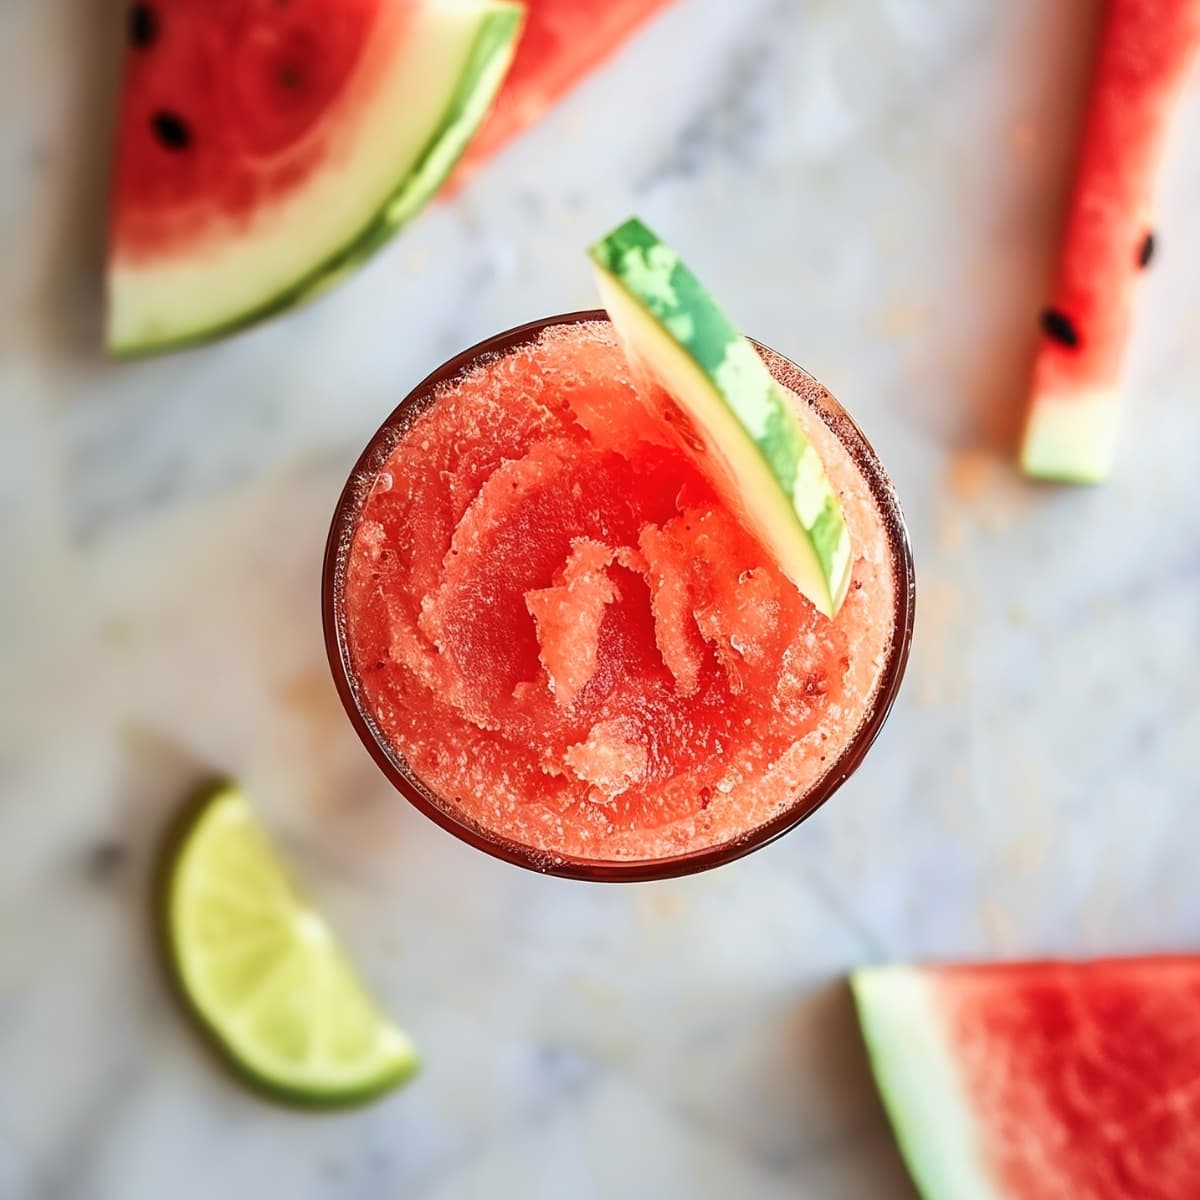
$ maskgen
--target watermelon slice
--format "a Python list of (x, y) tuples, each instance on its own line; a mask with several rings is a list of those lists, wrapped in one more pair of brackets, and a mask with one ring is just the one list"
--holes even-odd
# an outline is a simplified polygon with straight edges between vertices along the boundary
[(528, 16), (516, 57), (493, 111), (472, 144), (452, 182), (460, 183), (504, 144), (537, 121), (585, 75), (609, 57), (632, 32), (672, 0), (527, 0)]
[(445, 177), (488, 110), (515, 51), (524, 9), (508, 0), (151, 0), (131, 8), (110, 221), (108, 346), (117, 355), (147, 353), (212, 338), (305, 299), (357, 265), (420, 209)]
[(1137, 281), (1154, 254), (1153, 192), (1168, 125), (1200, 42), (1200, 0), (1109, 0), (1085, 123), (1052, 301), (1042, 316), (1043, 335), (1034, 366), (1031, 401), (1021, 456), (1023, 470), (1031, 476), (1065, 482), (1097, 482), (1108, 476), (1115, 454), (1119, 415), (1118, 378), (1132, 317)]
[(1197, 1200), (1200, 1188), (1200, 956), (994, 966), (866, 969), (853, 975), (852, 984), (875, 1075), (909, 1168), (927, 1200)]

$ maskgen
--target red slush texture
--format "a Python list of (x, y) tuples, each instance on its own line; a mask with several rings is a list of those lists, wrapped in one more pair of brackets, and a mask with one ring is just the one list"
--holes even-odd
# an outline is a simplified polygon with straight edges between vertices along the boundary
[(1130, 1200), (1189, 1200), (1200, 1195), (1200, 1139), (1195, 1135), (1200, 1106), (1197, 1056), (1200, 1038), (1200, 959), (1183, 957), (941, 969), (933, 977), (939, 1003), (949, 1022), (951, 1049), (962, 1073), (963, 1094), (976, 1114), (982, 1150), (1004, 1196), (1019, 1200)]
[(673, 436), (681, 416), (668, 397), (633, 374), (608, 324), (548, 328), (536, 341), (474, 368), (443, 389), (403, 433), (372, 485), (352, 538), (344, 595), (347, 642), (364, 709), (413, 770), (442, 801), (487, 831), (553, 855), (595, 860), (660, 858), (726, 842), (758, 827), (818, 781), (849, 742), (870, 709), (892, 634), (895, 580), (882, 518), (854, 461), (812, 408), (796, 402), (843, 498), (858, 558), (849, 598), (833, 623), (815, 612), (719, 498)]

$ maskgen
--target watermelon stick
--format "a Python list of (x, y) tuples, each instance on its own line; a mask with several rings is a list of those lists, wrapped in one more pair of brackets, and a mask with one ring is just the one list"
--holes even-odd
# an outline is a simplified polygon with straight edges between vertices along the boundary
[(1200, 0), (1108, 0), (1051, 303), (1042, 313), (1042, 337), (1035, 360), (1031, 398), (1021, 453), (1021, 467), (1029, 476), (1071, 483), (1100, 482), (1109, 474), (1115, 454), (1119, 419), (1118, 377), (1131, 324), (1137, 280), (1155, 255), (1156, 238), (1152, 216), (1155, 184), (1170, 119), (1179, 102), (1200, 41)]

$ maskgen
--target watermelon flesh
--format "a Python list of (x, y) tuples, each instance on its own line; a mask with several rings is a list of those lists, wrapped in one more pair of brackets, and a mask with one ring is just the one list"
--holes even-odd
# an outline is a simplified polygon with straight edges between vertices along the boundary
[(1200, 1184), (1200, 956), (1013, 965), (866, 969), (854, 974), (852, 984), (875, 1076), (907, 1163), (926, 1200), (1197, 1200)]
[(1021, 455), (1023, 470), (1031, 476), (1066, 482), (1097, 482), (1108, 476), (1115, 455), (1119, 416), (1118, 379), (1132, 320), (1138, 280), (1154, 254), (1154, 191), (1168, 126), (1200, 44), (1200, 0), (1108, 0), (1052, 299), (1042, 318), (1043, 334), (1035, 360), (1030, 405)]
[(520, 132), (537, 122), (572, 86), (611, 55), (630, 34), (672, 0), (527, 0), (528, 15), (516, 56), (494, 108), (471, 145), (452, 183), (462, 183), (474, 170)]
[(111, 204), (108, 276), (110, 349), (119, 354), (143, 353), (210, 338), (287, 306), (326, 286), (361, 261), (415, 213), (444, 179), (490, 106), (515, 51), (524, 9), (506, 0), (287, 0), (149, 0), (130, 9)]

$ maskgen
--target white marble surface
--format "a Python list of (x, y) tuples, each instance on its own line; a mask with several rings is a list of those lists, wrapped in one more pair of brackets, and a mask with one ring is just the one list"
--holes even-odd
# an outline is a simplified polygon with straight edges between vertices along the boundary
[[(108, 365), (97, 352), (102, 180), (120, 7), (109, 0), (0, 0), (0, 606), (0, 1198), (63, 1200), (289, 1196), (289, 1200), (530, 1198), (898, 1200), (911, 1195), (866, 1077), (842, 978), (853, 964), (889, 959), (1194, 948), (1200, 923), (1200, 674), (1199, 289), (1200, 85), (1168, 173), (1157, 260), (1130, 366), (1130, 425), (1112, 485), (1092, 492), (1034, 489), (1014, 477), (1007, 452), (1046, 270), (1091, 0), (683, 0), (453, 202), (438, 206), (355, 279), (315, 305), (223, 345), (142, 365)], [(728, 299), (747, 329), (820, 373), (861, 420), (895, 477), (912, 523), (920, 573), (918, 634), (906, 690), (871, 759), (833, 803), (784, 841), (723, 870), (679, 882), (620, 888), (549, 881), (485, 859), (433, 828), (391, 794), (354, 738), (328, 682), (318, 623), (318, 565), (328, 517), (349, 464), (383, 415), (423, 372), (480, 337), (529, 318), (594, 302), (582, 246), (633, 209), (663, 229)], [(366, 1111), (321, 1119), (275, 1110), (214, 1071), (167, 998), (150, 955), (144, 892), (156, 837), (183, 788), (205, 766), (239, 775), (380, 993), (424, 1048), (429, 1068), (412, 1088)]]

